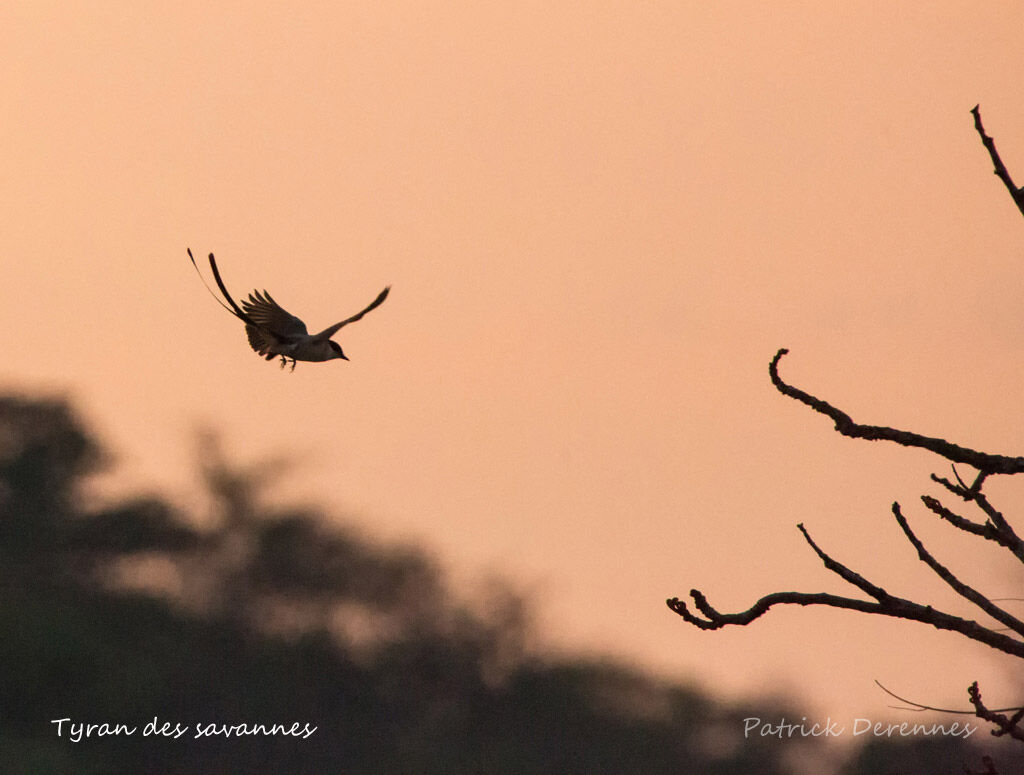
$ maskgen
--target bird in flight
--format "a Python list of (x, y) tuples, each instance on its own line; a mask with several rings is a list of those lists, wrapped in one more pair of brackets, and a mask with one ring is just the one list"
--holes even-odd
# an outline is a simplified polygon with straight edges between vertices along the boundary
[(340, 345), (330, 338), (342, 327), (359, 320), (366, 314), (383, 303), (389, 292), (391, 286), (386, 287), (365, 309), (315, 334), (310, 335), (304, 322), (282, 308), (267, 291), (254, 290), (239, 307), (226, 288), (218, 270), (213, 253), (209, 254), (209, 261), (216, 284), (230, 306), (226, 305), (218, 299), (204, 279), (189, 248), (187, 248), (189, 258), (207, 289), (222, 306), (233, 315), (244, 322), (248, 342), (254, 351), (269, 360), (280, 357), (282, 370), (290, 359), (293, 372), (297, 361), (317, 362), (339, 359), (348, 360)]

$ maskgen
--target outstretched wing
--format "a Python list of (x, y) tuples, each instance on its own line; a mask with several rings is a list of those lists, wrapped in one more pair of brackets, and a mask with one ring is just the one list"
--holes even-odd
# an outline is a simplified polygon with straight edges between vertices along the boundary
[(314, 338), (319, 340), (328, 339), (344, 326), (359, 320), (366, 314), (382, 304), (386, 298), (390, 289), (389, 285), (377, 296), (375, 300), (364, 309), (358, 313), (342, 321), (331, 326), (316, 334)]
[(247, 300), (243, 300), (242, 305), (246, 314), (257, 327), (263, 328), (280, 338), (286, 339), (308, 335), (306, 325), (298, 318), (284, 310), (270, 295), (267, 290), (252, 292)]

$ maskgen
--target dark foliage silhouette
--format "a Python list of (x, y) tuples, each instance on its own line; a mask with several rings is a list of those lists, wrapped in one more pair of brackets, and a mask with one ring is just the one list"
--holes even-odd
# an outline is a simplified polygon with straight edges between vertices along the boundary
[[(782, 717), (787, 709), (763, 701), (756, 707), (720, 703), (692, 688), (664, 683), (611, 663), (542, 658), (530, 651), (529, 611), (523, 600), (499, 583), (481, 601), (464, 599), (450, 590), (440, 566), (420, 549), (375, 543), (311, 510), (265, 507), (262, 489), (281, 463), (232, 466), (209, 433), (200, 444), (201, 476), (214, 508), (208, 518), (180, 513), (157, 497), (142, 496), (93, 510), (84, 507), (83, 482), (110, 460), (65, 401), (0, 397), (0, 575), (0, 768), (3, 772), (150, 773), (323, 772), (366, 773), (787, 773), (787, 758), (817, 744), (742, 738), (744, 716)], [(195, 726), (244, 724), (315, 725), (311, 736), (195, 737)], [(70, 740), (70, 723), (125, 724), (134, 734)], [(150, 722), (188, 729), (178, 738), (143, 734)]]

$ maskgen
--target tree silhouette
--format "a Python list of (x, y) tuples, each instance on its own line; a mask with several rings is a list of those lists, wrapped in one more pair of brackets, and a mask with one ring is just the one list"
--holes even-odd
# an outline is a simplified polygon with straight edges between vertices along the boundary
[[(207, 520), (184, 514), (154, 496), (139, 496), (101, 508), (84, 507), (83, 483), (111, 460), (64, 400), (0, 396), (0, 657), (0, 771), (97, 773), (380, 772), (457, 773), (785, 773), (789, 756), (820, 745), (815, 739), (781, 747), (776, 740), (743, 739), (743, 718), (794, 715), (778, 703), (724, 703), (686, 686), (660, 681), (611, 662), (545, 656), (530, 649), (529, 605), (497, 581), (485, 594), (468, 599), (451, 588), (440, 565), (420, 548), (375, 542), (311, 509), (267, 507), (263, 492), (282, 460), (237, 466), (226, 458), (212, 433), (200, 443), (200, 471), (214, 513)], [(269, 735), (195, 737), (199, 725), (315, 725), (309, 738)], [(70, 739), (70, 723), (126, 724), (134, 734)], [(184, 726), (180, 738), (143, 733), (151, 725)]]
[[(694, 589), (689, 593), (696, 613), (684, 601), (674, 597), (667, 601), (668, 607), (697, 628), (713, 630), (729, 625), (747, 625), (778, 604), (820, 605), (920, 622), (959, 634), (1017, 658), (1024, 658), (1024, 622), (986, 595), (964, 582), (927, 549), (912, 529), (898, 501), (892, 504), (893, 517), (922, 562), (949, 587), (979, 610), (992, 623), (984, 624), (891, 594), (831, 556), (814, 541), (803, 523), (796, 526), (827, 569), (864, 593), (868, 599), (821, 593), (779, 592), (763, 596), (745, 612), (722, 613), (713, 608), (702, 591)], [(963, 503), (977, 508), (977, 516), (965, 517), (930, 495), (921, 496), (922, 503), (933, 515), (966, 534), (995, 544), (1024, 564), (1024, 543), (1002, 512), (994, 506), (982, 489), (989, 477), (1024, 473), (1024, 457), (986, 453), (941, 439), (895, 428), (855, 423), (848, 413), (809, 393), (786, 383), (779, 375), (779, 361), (789, 351), (783, 348), (772, 358), (768, 371), (773, 386), (783, 395), (796, 400), (833, 421), (836, 432), (851, 438), (888, 442), (927, 450), (952, 463), (955, 481), (933, 474), (931, 478)], [(994, 709), (986, 708), (976, 681), (967, 690), (974, 715), (994, 726), (992, 734), (1024, 741), (1024, 708)], [(984, 132), (978, 105), (972, 111), (976, 128), (1000, 178), (1024, 215), (1024, 190), (1017, 188), (998, 154), (994, 140)], [(976, 472), (969, 484), (957, 473), (956, 464), (972, 467)], [(914, 703), (918, 709), (937, 709)]]

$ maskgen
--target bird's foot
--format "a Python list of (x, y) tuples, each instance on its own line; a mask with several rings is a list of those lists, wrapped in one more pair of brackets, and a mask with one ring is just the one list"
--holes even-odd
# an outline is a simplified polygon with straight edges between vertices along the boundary
[(290, 371), (293, 372), (294, 372), (296, 364), (296, 360), (293, 358), (291, 363), (291, 367)]

